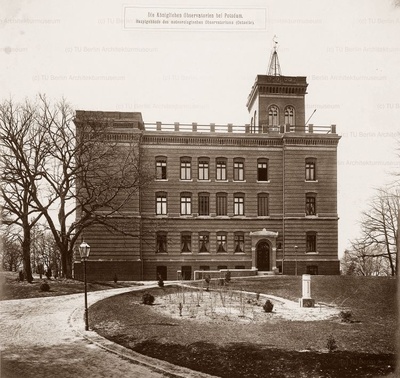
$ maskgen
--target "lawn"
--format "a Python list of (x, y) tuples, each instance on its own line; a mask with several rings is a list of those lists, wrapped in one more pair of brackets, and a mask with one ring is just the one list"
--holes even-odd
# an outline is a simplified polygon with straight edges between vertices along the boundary
[[(262, 307), (256, 307), (257, 318), (269, 315), (265, 322), (250, 321), (244, 322), (214, 318), (206, 322), (195, 319), (187, 314), (181, 317), (177, 316), (179, 309), (171, 310), (171, 314), (159, 311), (162, 304), (161, 296), (170, 298), (182, 289), (170, 286), (149, 291), (156, 299), (152, 306), (142, 304), (142, 292), (133, 292), (106, 299), (95, 304), (89, 312), (91, 325), (99, 334), (138, 352), (196, 370), (222, 377), (371, 377), (384, 376), (394, 371), (395, 359), (395, 332), (397, 323), (396, 304), (396, 279), (373, 277), (375, 278), (342, 276), (313, 276), (311, 286), (312, 297), (318, 302), (352, 312), (351, 322), (342, 322), (339, 316), (328, 320), (312, 321), (289, 321), (270, 314), (263, 313)], [(240, 290), (277, 296), (288, 299), (297, 300), (301, 295), (301, 277), (272, 277), (232, 280), (227, 286), (221, 287), (213, 284), (212, 290)], [(327, 348), (328, 339), (332, 339), (338, 348), (330, 353)]]
[[(38, 275), (35, 275), (32, 284), (25, 281), (20, 282), (18, 279), (18, 273), (12, 272), (4, 272), (0, 272), (0, 300), (34, 298), (55, 296), (82, 293), (84, 292), (84, 284), (83, 282), (70, 279), (53, 279), (48, 280), (44, 278), (40, 279)], [(96, 283), (88, 283), (88, 291), (95, 291), (121, 287), (132, 286), (132, 283), (124, 282), (106, 282), (98, 282)], [(50, 291), (43, 291), (39, 288), (44, 281), (48, 283), (50, 287)]]

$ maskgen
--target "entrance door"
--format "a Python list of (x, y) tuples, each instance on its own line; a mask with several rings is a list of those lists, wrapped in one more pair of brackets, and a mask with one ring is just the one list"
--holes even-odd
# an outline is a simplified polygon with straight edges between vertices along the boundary
[(266, 242), (260, 242), (257, 247), (257, 267), (259, 271), (269, 271), (270, 269), (270, 247), (268, 243)]

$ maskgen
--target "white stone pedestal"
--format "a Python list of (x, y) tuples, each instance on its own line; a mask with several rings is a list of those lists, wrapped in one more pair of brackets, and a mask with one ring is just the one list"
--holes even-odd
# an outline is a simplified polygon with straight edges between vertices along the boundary
[(315, 300), (311, 298), (311, 276), (307, 274), (303, 274), (302, 277), (302, 298), (300, 298), (300, 307), (314, 307), (315, 305)]

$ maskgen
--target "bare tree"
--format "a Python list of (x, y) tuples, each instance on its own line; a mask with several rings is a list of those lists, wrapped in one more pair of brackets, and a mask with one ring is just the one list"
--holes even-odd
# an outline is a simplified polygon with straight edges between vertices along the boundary
[[(86, 119), (75, 120), (77, 127), (73, 123), (74, 113), (69, 105), (64, 101), (51, 105), (42, 95), (41, 100), (42, 127), (49, 137), (51, 146), (42, 179), (45, 188), (44, 192), (34, 194), (33, 199), (37, 208), (45, 217), (61, 256), (62, 273), (64, 277), (72, 278), (72, 263), (75, 245), (84, 229), (94, 224), (101, 224), (116, 232), (124, 233), (133, 237), (138, 236), (128, 233), (126, 225), (129, 219), (115, 223), (115, 218), (129, 208), (129, 203), (138, 193), (140, 187), (146, 185), (152, 177), (149, 170), (140, 166), (139, 134), (122, 143), (110, 137), (111, 126), (109, 120), (90, 117)], [(56, 208), (57, 217), (53, 216)]]
[(20, 235), (12, 232), (12, 226), (2, 227), (2, 234), (3, 234), (1, 251), (2, 257), (2, 265), (3, 269), (10, 271), (17, 271), (20, 267), (23, 261), (23, 259)]
[(383, 247), (383, 252), (389, 263), (392, 275), (397, 275), (397, 270), (398, 242), (397, 238), (398, 234), (400, 203), (400, 190), (396, 188), (390, 189), (379, 189), (377, 193), (370, 202), (368, 210), (363, 212), (363, 218), (361, 223), (363, 239), (363, 243), (368, 246), (371, 245)]
[(31, 242), (31, 255), (32, 267), (34, 272), (42, 275), (43, 273), (51, 271), (55, 278), (59, 277), (61, 266), (61, 256), (54, 239), (51, 233), (46, 226), (38, 224), (32, 229)]
[(122, 143), (112, 138), (112, 126), (109, 119), (90, 117), (76, 121), (78, 130), (73, 123), (74, 113), (70, 106), (63, 100), (52, 105), (44, 96), (40, 95), (33, 105), (26, 103), (15, 108), (11, 101), (2, 105), (2, 149), (5, 153), (2, 162), (6, 168), (3, 174), (6, 184), (1, 187), (6, 211), (14, 215), (13, 220), (21, 225), (26, 232), (24, 236), (24, 267), (32, 280), (30, 261), (31, 229), (43, 215), (61, 256), (62, 276), (72, 278), (72, 264), (74, 245), (85, 228), (97, 223), (105, 226), (111, 230), (135, 237), (128, 229), (129, 219), (124, 216), (133, 198), (138, 195), (139, 188), (148, 184), (153, 177), (152, 170), (140, 165), (139, 133), (130, 133), (128, 138)]
[(356, 240), (351, 243), (351, 248), (346, 250), (341, 260), (341, 265), (343, 274), (350, 275), (373, 276), (386, 276), (391, 275), (391, 271), (388, 259), (382, 245), (377, 245), (365, 244), (365, 242), (360, 240)]
[(43, 129), (36, 123), (38, 114), (35, 104), (26, 103), (14, 105), (12, 101), (5, 101), (0, 106), (0, 134), (1, 196), (2, 214), (3, 222), (9, 225), (13, 224), (22, 228), (22, 246), (24, 275), (28, 282), (33, 282), (30, 257), (31, 231), (42, 215), (33, 205), (33, 195), (39, 191), (38, 184), (42, 175), (48, 148), (47, 139)]

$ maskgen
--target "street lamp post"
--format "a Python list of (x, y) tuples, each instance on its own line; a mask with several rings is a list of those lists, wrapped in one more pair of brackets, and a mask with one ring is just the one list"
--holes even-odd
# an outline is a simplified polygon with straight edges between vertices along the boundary
[(89, 256), (90, 250), (90, 246), (84, 241), (80, 244), (79, 249), (80, 255), (82, 260), (84, 264), (84, 289), (85, 309), (85, 330), (88, 331), (89, 329), (88, 317), (87, 296), (87, 288), (86, 267), (86, 262)]
[(296, 245), (294, 246), (295, 250), (295, 274), (297, 277), (297, 254), (298, 246)]

